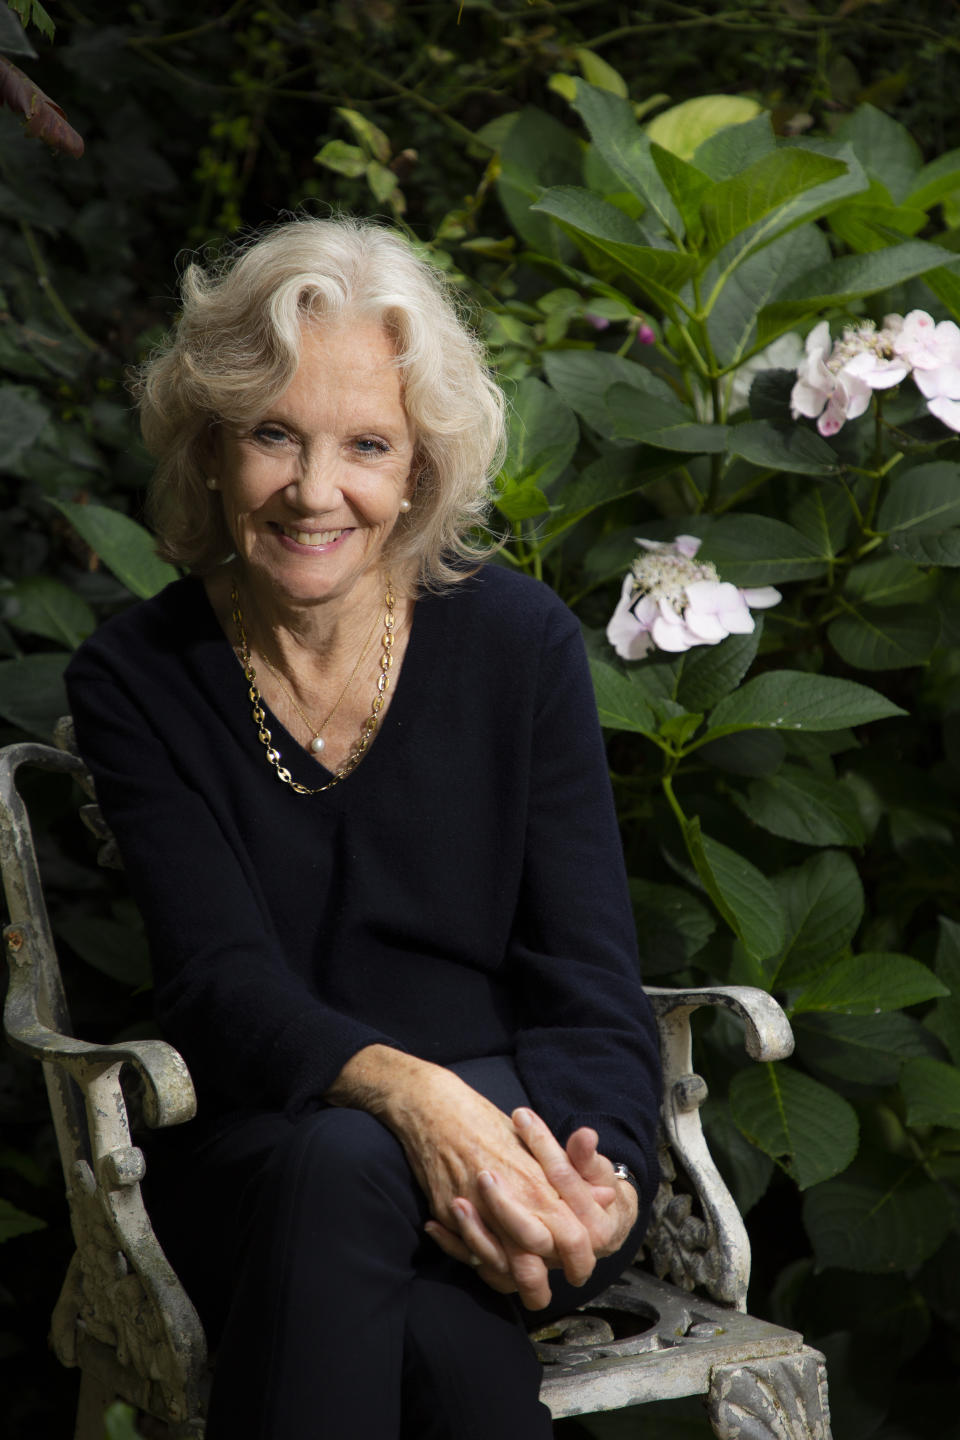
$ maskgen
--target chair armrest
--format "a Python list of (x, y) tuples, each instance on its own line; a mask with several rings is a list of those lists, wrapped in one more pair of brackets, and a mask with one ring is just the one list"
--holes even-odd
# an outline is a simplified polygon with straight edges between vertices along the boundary
[(60, 1067), (85, 1091), (107, 1071), (130, 1064), (143, 1081), (144, 1119), (154, 1129), (187, 1122), (196, 1113), (196, 1099), (193, 1084), (184, 1060), (172, 1046), (161, 1040), (130, 1041), (118, 1044), (98, 1046), (54, 1031), (40, 1021), (38, 1010), (39, 967), (32, 963), (32, 949), (25, 923), (6, 926), (3, 932), (9, 964), (10, 980), (4, 1016), (6, 1033), (11, 1045), (38, 1060)]
[(779, 1004), (766, 992), (756, 987), (744, 986), (725, 986), (683, 989), (675, 989), (647, 986), (645, 990), (659, 1020), (681, 1010), (688, 1014), (704, 1005), (728, 1009), (739, 1016), (745, 1023), (745, 1046), (749, 1056), (756, 1061), (774, 1061), (786, 1058), (793, 1052), (794, 1040), (789, 1021)]

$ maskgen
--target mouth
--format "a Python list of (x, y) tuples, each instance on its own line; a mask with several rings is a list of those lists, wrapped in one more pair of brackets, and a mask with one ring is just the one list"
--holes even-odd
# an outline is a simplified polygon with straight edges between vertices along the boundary
[(318, 547), (332, 544), (343, 536), (347, 531), (343, 528), (320, 531), (307, 531), (288, 525), (278, 524), (276, 527), (281, 535), (299, 545), (310, 547)]

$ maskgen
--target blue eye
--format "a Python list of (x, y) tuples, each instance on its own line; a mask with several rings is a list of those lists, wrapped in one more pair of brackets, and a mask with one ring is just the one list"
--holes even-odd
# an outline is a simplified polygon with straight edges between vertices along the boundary
[(288, 437), (285, 431), (275, 425), (264, 425), (256, 428), (253, 432), (254, 438), (263, 441), (268, 444), (275, 445), (284, 443)]
[(390, 447), (382, 440), (366, 437), (357, 439), (353, 442), (355, 447), (361, 454), (368, 455), (373, 455), (386, 454)]

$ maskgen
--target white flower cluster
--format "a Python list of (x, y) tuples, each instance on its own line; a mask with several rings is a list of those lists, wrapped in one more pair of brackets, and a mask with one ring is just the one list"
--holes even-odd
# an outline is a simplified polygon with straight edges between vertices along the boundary
[(906, 316), (887, 315), (879, 331), (871, 322), (844, 330), (842, 338), (831, 344), (828, 321), (821, 321), (807, 336), (805, 358), (800, 364), (791, 397), (793, 419), (803, 416), (816, 419), (821, 436), (836, 435), (846, 420), (858, 418), (867, 408), (874, 390), (892, 388), (910, 375), (927, 401), (927, 410), (952, 429), (960, 432), (960, 328), (952, 321), (935, 322), (927, 312), (915, 309)]
[(699, 645), (716, 644), (732, 633), (752, 633), (755, 623), (749, 609), (774, 605), (782, 598), (775, 588), (742, 589), (720, 580), (714, 565), (693, 560), (701, 543), (698, 537), (679, 535), (671, 544), (636, 539), (642, 549), (624, 580), (621, 597), (606, 630), (608, 640), (622, 659), (637, 660), (654, 648), (672, 652), (682, 652)]

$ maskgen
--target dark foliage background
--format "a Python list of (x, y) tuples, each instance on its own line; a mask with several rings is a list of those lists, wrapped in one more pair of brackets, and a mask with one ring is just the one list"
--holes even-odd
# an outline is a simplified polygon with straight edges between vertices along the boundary
[[(493, 314), (524, 288), (509, 261), (514, 236), (492, 188), (493, 121), (533, 104), (575, 132), (550, 77), (582, 71), (585, 52), (610, 62), (628, 82), (631, 99), (657, 107), (711, 91), (750, 95), (772, 109), (780, 133), (826, 132), (865, 99), (907, 125), (928, 160), (959, 145), (960, 12), (955, 0), (773, 0), (696, 6), (657, 0), (639, 6), (596, 0), (562, 3), (342, 0), (315, 8), (239, 1), (202, 8), (182, 0), (134, 2), (51, 6), (52, 40), (33, 21), (28, 42), (0, 3), (0, 50), (61, 107), (86, 144), (83, 159), (53, 152), (25, 133), (15, 106), (0, 113), (0, 742), (37, 730), (60, 707), (62, 654), (110, 610), (130, 602), (129, 590), (103, 568), (57, 506), (93, 501), (138, 516), (147, 466), (131, 421), (123, 372), (146, 353), (174, 313), (175, 267), (188, 253), (292, 210), (334, 206), (401, 219)], [(43, 1091), (31, 1068), (4, 1050), (0, 1054), (0, 1239), (12, 1235), (0, 1251), (0, 1431), (13, 1437), (70, 1434), (75, 1384), (43, 1351), (47, 1324), (71, 1248)], [(78, 1033), (112, 1039), (149, 1025), (144, 947), (120, 884), (93, 871), (68, 790), (52, 782), (32, 785), (33, 804)], [(808, 1300), (810, 1332), (856, 1331), (857, 1316), (890, 1314), (889, 1350), (904, 1377), (870, 1408), (869, 1355), (854, 1354), (831, 1374), (848, 1435), (945, 1436), (943, 1412), (928, 1409), (958, 1361), (956, 1331), (914, 1332), (883, 1276), (861, 1276), (842, 1296), (825, 1283)], [(795, 1191), (774, 1186), (749, 1217), (755, 1244), (754, 1310), (771, 1315), (784, 1303), (806, 1254)], [(703, 1423), (678, 1414), (664, 1423), (672, 1434), (706, 1434)], [(44, 1223), (42, 1230), (8, 1218), (9, 1206)], [(956, 1315), (956, 1289), (939, 1313)]]

